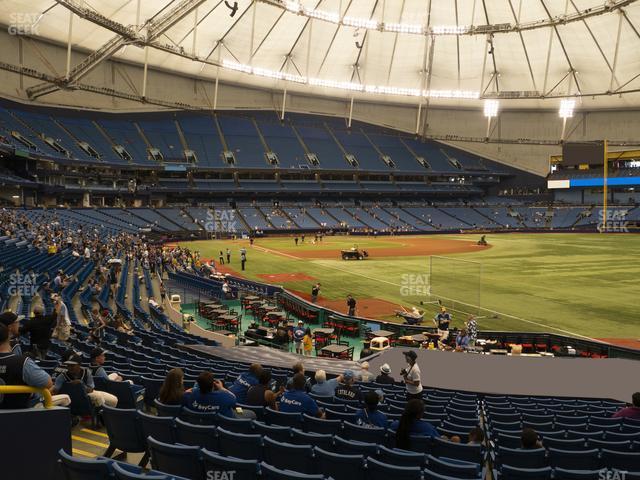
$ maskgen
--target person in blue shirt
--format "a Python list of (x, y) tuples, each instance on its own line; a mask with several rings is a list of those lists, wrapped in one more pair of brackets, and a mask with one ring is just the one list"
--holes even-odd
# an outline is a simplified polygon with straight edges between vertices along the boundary
[(183, 397), (183, 406), (198, 412), (215, 412), (227, 417), (236, 417), (233, 410), (236, 404), (236, 399), (235, 395), (225, 388), (220, 380), (215, 379), (214, 374), (210, 372), (203, 372), (198, 376), (197, 383), (197, 387), (185, 393)]
[(341, 377), (337, 377), (332, 379), (327, 380), (325, 371), (320, 369), (321, 370), (317, 370), (314, 377), (316, 382), (311, 388), (311, 393), (321, 396), (332, 397), (334, 396), (336, 388), (339, 382)]
[(396, 447), (401, 449), (410, 450), (411, 444), (411, 436), (416, 436), (439, 437), (440, 435), (433, 425), (426, 421), (422, 420), (424, 409), (424, 404), (422, 400), (418, 399), (410, 399), (407, 403), (404, 411), (400, 419), (393, 422), (390, 428), (396, 432)]
[(364, 399), (365, 407), (357, 412), (356, 415), (357, 424), (366, 427), (374, 427), (387, 428), (388, 422), (386, 415), (378, 410), (379, 396), (375, 391), (370, 391), (365, 394)]
[(469, 346), (470, 338), (466, 330), (467, 329), (461, 329), (456, 337), (456, 351), (462, 351), (466, 350)]
[(280, 411), (287, 413), (305, 413), (311, 416), (323, 418), (324, 414), (318, 407), (317, 403), (305, 391), (306, 378), (303, 374), (298, 373), (293, 376), (292, 383), (292, 388), (284, 393), (280, 401)]
[(297, 327), (293, 328), (293, 338), (295, 346), (296, 354), (302, 355), (303, 353), (302, 341), (305, 335), (304, 321), (300, 320), (299, 319)]
[(235, 395), (237, 402), (242, 403), (246, 403), (247, 395), (248, 390), (252, 387), (259, 384), (259, 379), (262, 372), (262, 365), (255, 363), (250, 365), (248, 372), (240, 374), (229, 389), (229, 391)]

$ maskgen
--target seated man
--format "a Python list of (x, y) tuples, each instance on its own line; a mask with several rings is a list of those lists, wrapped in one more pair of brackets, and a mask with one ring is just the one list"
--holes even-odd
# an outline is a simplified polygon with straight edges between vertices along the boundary
[(21, 317), (10, 311), (6, 311), (0, 314), (0, 323), (6, 326), (9, 332), (11, 347), (12, 352), (17, 355), (22, 355), (22, 350), (21, 345), (19, 340), (20, 324)]
[(235, 395), (236, 400), (240, 403), (246, 403), (247, 395), (248, 390), (252, 387), (259, 384), (259, 378), (262, 371), (262, 365), (255, 363), (250, 365), (249, 370), (239, 375), (229, 389), (230, 392)]
[(394, 378), (390, 375), (391, 373), (391, 367), (386, 363), (380, 366), (380, 373), (375, 379), (375, 383), (383, 384), (387, 385), (395, 382)]
[(196, 387), (186, 392), (183, 397), (183, 405), (192, 410), (199, 412), (215, 412), (227, 417), (235, 417), (234, 410), (236, 403), (236, 399), (235, 395), (225, 388), (223, 384), (220, 380), (215, 379), (214, 374), (210, 372), (202, 372), (198, 377)]
[(333, 397), (335, 393), (335, 390), (338, 384), (340, 377), (335, 378), (327, 380), (326, 377), (326, 372), (321, 369), (316, 372), (314, 377), (316, 382), (311, 388), (311, 393), (321, 396)]
[(305, 392), (306, 378), (302, 373), (298, 373), (293, 376), (291, 383), (291, 388), (284, 393), (280, 401), (280, 411), (287, 413), (305, 413), (311, 416), (323, 418), (325, 414), (318, 407), (316, 402)]
[(623, 418), (640, 419), (640, 392), (635, 392), (632, 396), (632, 405), (628, 407), (623, 408), (614, 414), (612, 418)]
[(364, 399), (365, 407), (356, 413), (357, 424), (363, 426), (385, 428), (388, 426), (388, 421), (386, 415), (378, 410), (378, 404), (380, 400), (379, 394), (374, 391), (370, 391), (365, 394)]
[(292, 386), (293, 377), (300, 372), (305, 378), (305, 386), (304, 388), (306, 392), (311, 392), (311, 383), (310, 378), (304, 376), (304, 371), (305, 372), (303, 363), (298, 362), (293, 365), (292, 370), (293, 376), (287, 379), (286, 388), (290, 389)]
[(106, 358), (106, 351), (100, 347), (96, 347), (91, 351), (90, 356), (90, 366), (89, 368), (93, 377), (100, 377), (108, 380), (121, 382), (123, 379), (119, 374), (114, 372), (110, 374), (107, 373), (103, 366), (105, 362)]
[(360, 389), (354, 386), (355, 376), (353, 370), (346, 370), (342, 376), (337, 386), (334, 394), (336, 398), (346, 400), (359, 400), (361, 396)]
[[(30, 358), (25, 356), (16, 354), (11, 351), (9, 331), (6, 325), (0, 322), (0, 383), (7, 385), (27, 386), (50, 389), (53, 385), (51, 377)], [(42, 400), (37, 396), (27, 393), (25, 394), (6, 394), (0, 404), (0, 409), (14, 409), (27, 408), (40, 402)], [(54, 406), (68, 406), (71, 402), (67, 395), (53, 395), (52, 400)]]
[(95, 390), (95, 384), (91, 372), (86, 368), (81, 365), (82, 361), (82, 357), (74, 353), (62, 364), (67, 368), (56, 377), (54, 391), (59, 392), (65, 383), (81, 383), (84, 387), (84, 389), (92, 403), (96, 406), (101, 406), (106, 405), (112, 407), (116, 407), (118, 401), (117, 397), (109, 393)]

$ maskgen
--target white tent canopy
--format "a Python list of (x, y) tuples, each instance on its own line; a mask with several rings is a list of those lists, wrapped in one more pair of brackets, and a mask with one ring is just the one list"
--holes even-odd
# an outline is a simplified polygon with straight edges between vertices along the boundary
[[(563, 96), (580, 96), (579, 101), (595, 108), (632, 107), (640, 105), (640, 38), (640, 2), (633, 0), (270, 0), (110, 0), (3, 0), (0, 19), (11, 31), (101, 52), (80, 68), (70, 64), (71, 80), (78, 79), (96, 63), (111, 56), (131, 62), (144, 63), (189, 75), (220, 79), (228, 82), (330, 96), (372, 96), (378, 101), (418, 103), (427, 90), (438, 104), (457, 106), (481, 102), (483, 98), (518, 99), (515, 107), (555, 107)], [(48, 94), (44, 86), (35, 96)]]

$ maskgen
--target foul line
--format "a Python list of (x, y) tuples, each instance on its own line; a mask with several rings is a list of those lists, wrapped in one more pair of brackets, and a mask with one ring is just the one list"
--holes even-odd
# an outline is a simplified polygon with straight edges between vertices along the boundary
[[(452, 301), (471, 307), (479, 308), (485, 311), (511, 318), (516, 320), (550, 329), (567, 334), (571, 336), (578, 337), (601, 343), (607, 343), (596, 339), (549, 325), (529, 320), (519, 317), (483, 307), (470, 304), (453, 299), (442, 296), (437, 297), (447, 300)], [(367, 279), (377, 281), (402, 288), (402, 285), (384, 280), (369, 276), (359, 273), (346, 270), (336, 267), (319, 263), (315, 263), (318, 265), (350, 274), (360, 276)]]
[(302, 260), (302, 258), (298, 257), (278, 251), (255, 245), (252, 248), (262, 251), (266, 253), (270, 253), (280, 255), (289, 258), (297, 260)]

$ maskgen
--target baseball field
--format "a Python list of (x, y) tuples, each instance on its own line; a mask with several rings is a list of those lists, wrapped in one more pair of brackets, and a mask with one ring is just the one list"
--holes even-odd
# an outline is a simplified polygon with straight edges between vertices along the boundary
[[(280, 285), (308, 299), (312, 285), (321, 282), (319, 304), (341, 311), (346, 311), (345, 297), (351, 293), (358, 301), (358, 315), (392, 321), (403, 321), (393, 315), (396, 310), (415, 306), (426, 311), (425, 318), (429, 321), (438, 307), (438, 299), (452, 311), (455, 325), (461, 325), (469, 313), (478, 314), (481, 329), (525, 331), (545, 331), (607, 340), (640, 347), (640, 235), (560, 234), (514, 234), (488, 235), (489, 247), (475, 245), (481, 235), (445, 235), (382, 237), (378, 238), (349, 236), (324, 237), (322, 242), (314, 242), (313, 234), (297, 245), (292, 237), (258, 238), (252, 247), (247, 240), (218, 240), (185, 242), (180, 244), (200, 252), (202, 258), (218, 260), (220, 250), (231, 249), (231, 263), (221, 268), (253, 280)], [(369, 254), (366, 260), (341, 260), (339, 251), (356, 247)], [(239, 248), (247, 248), (246, 270), (241, 273)]]

